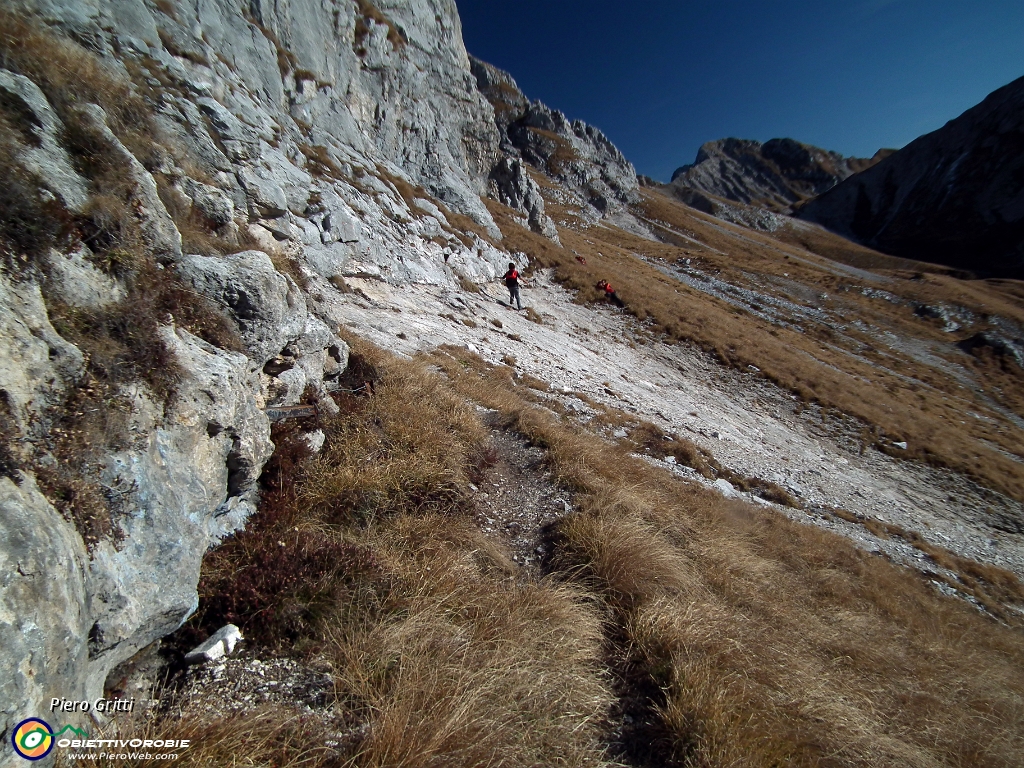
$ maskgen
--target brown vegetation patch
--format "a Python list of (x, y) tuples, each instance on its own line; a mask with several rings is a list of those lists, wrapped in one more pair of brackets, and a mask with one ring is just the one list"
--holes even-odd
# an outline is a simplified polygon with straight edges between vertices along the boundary
[(448, 347), (430, 357), (467, 396), (501, 412), (509, 424), (546, 449), (556, 477), (575, 490), (579, 511), (557, 527), (552, 567), (568, 581), (598, 592), (614, 616), (605, 641), (622, 708), (631, 719), (616, 731), (620, 755), (642, 764), (675, 765), (899, 765), (964, 764), (1012, 766), (1024, 755), (1021, 715), (1024, 689), (1019, 615), (1014, 630), (998, 624), (964, 603), (939, 596), (921, 577), (857, 550), (847, 540), (681, 482), (527, 403), (485, 365), (465, 361), (469, 352)]
[(19, 145), (14, 141), (15, 133), (11, 126), (11, 121), (0, 105), (0, 173), (5, 181), (0, 186), (0, 264), (10, 275), (28, 274), (50, 249), (62, 245), (69, 238), (72, 228), (71, 219), (57, 201), (45, 199), (41, 194), (40, 184), (15, 160)]
[(42, 90), (50, 104), (66, 126), (73, 127), (79, 123), (74, 109), (84, 103), (96, 103), (105, 110), (109, 127), (140, 161), (146, 164), (155, 149), (154, 138), (161, 134), (153, 118), (153, 109), (135, 92), (130, 83), (106, 65), (101, 58), (66, 37), (59, 36), (36, 22), (4, 9), (0, 13), (0, 66), (28, 77)]
[[(582, 231), (560, 228), (562, 248), (516, 224), (509, 210), (491, 200), (487, 202), (508, 248), (528, 252), (534, 265), (555, 267), (557, 280), (575, 293), (578, 302), (598, 302), (597, 280), (610, 280), (628, 311), (661, 341), (691, 341), (726, 365), (744, 371), (756, 366), (763, 376), (807, 402), (816, 402), (852, 417), (867, 426), (871, 445), (898, 457), (953, 469), (1019, 500), (1024, 500), (1024, 464), (1004, 454), (1019, 454), (1024, 432), (1010, 424), (980, 397), (943, 371), (922, 363), (894, 348), (880, 349), (877, 339), (851, 324), (839, 335), (828, 325), (803, 318), (801, 327), (770, 323), (747, 310), (684, 285), (650, 264), (655, 259), (670, 265), (687, 258), (702, 271), (755, 291), (762, 290), (761, 280), (796, 286), (837, 312), (855, 318), (868, 317), (881, 328), (932, 343), (950, 343), (941, 330), (922, 321), (909, 305), (895, 304), (862, 291), (853, 278), (837, 275), (826, 259), (751, 230), (743, 230), (700, 213), (656, 193), (644, 192), (641, 214), (691, 238), (683, 245), (649, 241), (613, 227), (593, 227)], [(980, 314), (996, 314), (1024, 324), (1020, 299), (1003, 285), (963, 281), (945, 274), (908, 273), (885, 287), (898, 291), (908, 304), (959, 303)], [(1003, 372), (980, 384), (997, 401), (1014, 408), (1022, 406), (1013, 373)], [(992, 419), (963, 419), (965, 411), (990, 415)], [(907, 450), (892, 449), (893, 442), (907, 441)]]
[(371, 20), (377, 24), (386, 26), (388, 30), (387, 37), (393, 51), (398, 51), (408, 42), (406, 34), (385, 14), (373, 3), (369, 0), (356, 0), (357, 9), (359, 14), (355, 24), (353, 50), (362, 57), (366, 54), (364, 43), (365, 38), (369, 33), (370, 27), (367, 22)]
[[(369, 381), (359, 395), (337, 395), (341, 413), (322, 422), (328, 440), (319, 456), (309, 457), (300, 439), (302, 425), (279, 426), (274, 433), (277, 451), (264, 475), (260, 511), (247, 530), (207, 556), (201, 584), (201, 608), (191, 623), (193, 640), (235, 618), (257, 649), (306, 656), (331, 672), (335, 686), (329, 713), (305, 718), (300, 742), (270, 726), (259, 708), (219, 719), (203, 711), (167, 710), (158, 723), (194, 737), (202, 760), (220, 764), (237, 754), (258, 754), (280, 765), (389, 765), (475, 766), (493, 763), (495, 754), (513, 765), (605, 765), (599, 725), (611, 699), (600, 670), (601, 618), (578, 589), (569, 585), (524, 582), (513, 577), (507, 554), (483, 536), (472, 522), (469, 481), (495, 459), (475, 410), (420, 364), (399, 361), (354, 338), (352, 355), (344, 386)], [(230, 733), (223, 746), (211, 738)]]
[(851, 514), (842, 510), (833, 510), (832, 514), (845, 520), (863, 525), (867, 530), (880, 539), (899, 538), (925, 554), (931, 562), (955, 574), (957, 581), (947, 579), (940, 574), (933, 574), (937, 578), (943, 580), (955, 589), (970, 595), (990, 613), (1004, 621), (1012, 623), (1019, 618), (1019, 610), (1007, 611), (1006, 606), (1024, 606), (1024, 586), (1015, 574), (997, 566), (977, 562), (961, 556), (945, 548), (932, 544), (919, 534), (894, 524)]

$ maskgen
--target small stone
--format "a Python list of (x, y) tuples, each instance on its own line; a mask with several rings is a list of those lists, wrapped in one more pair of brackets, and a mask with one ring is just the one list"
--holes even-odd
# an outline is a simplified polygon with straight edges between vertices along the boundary
[(722, 478), (716, 480), (713, 485), (726, 497), (729, 498), (735, 496), (736, 492), (734, 486), (728, 481)]
[(243, 637), (238, 627), (233, 624), (228, 624), (217, 631), (204, 642), (185, 655), (185, 664), (201, 664), (220, 659), (232, 653), (236, 645)]
[(674, 456), (670, 455), (664, 458), (665, 463), (672, 465), (676, 464), (676, 459)]
[(318, 429), (311, 432), (304, 433), (302, 436), (303, 441), (305, 442), (311, 453), (315, 454), (320, 452), (325, 442), (325, 434), (322, 429)]
[(621, 428), (614, 431), (613, 436), (617, 438), (624, 438), (628, 436), (628, 432), (625, 429)]
[(894, 442), (893, 447), (901, 450), (905, 450), (909, 447), (906, 441), (902, 441), (900, 442)]

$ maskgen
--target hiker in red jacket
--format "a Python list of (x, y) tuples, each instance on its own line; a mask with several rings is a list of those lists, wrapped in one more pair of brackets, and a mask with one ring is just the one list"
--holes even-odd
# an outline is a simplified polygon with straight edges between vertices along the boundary
[(519, 310), (522, 309), (519, 291), (519, 284), (520, 274), (517, 270), (514, 263), (508, 263), (508, 270), (503, 277), (505, 283), (510, 295), (509, 306), (511, 308), (514, 299)]
[(612, 286), (607, 280), (602, 280), (597, 283), (596, 288), (604, 292), (605, 297), (614, 304), (619, 307), (623, 307), (624, 305)]

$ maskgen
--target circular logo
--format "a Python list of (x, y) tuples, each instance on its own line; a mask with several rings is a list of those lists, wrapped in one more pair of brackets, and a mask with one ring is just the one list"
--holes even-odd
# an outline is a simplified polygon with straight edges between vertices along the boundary
[(52, 749), (54, 742), (52, 728), (44, 721), (37, 718), (29, 718), (18, 724), (12, 733), (12, 742), (15, 752), (24, 759), (31, 760), (39, 760), (46, 756)]

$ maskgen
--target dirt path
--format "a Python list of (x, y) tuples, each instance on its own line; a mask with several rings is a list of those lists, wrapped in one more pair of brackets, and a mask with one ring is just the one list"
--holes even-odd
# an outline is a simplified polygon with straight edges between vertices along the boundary
[(555, 521), (571, 511), (570, 494), (555, 484), (545, 464), (543, 451), (530, 445), (524, 437), (498, 426), (498, 412), (487, 411), (483, 419), (491, 429), (491, 444), (495, 451), (495, 463), (484, 471), (480, 483), (474, 487), (474, 516), (481, 530), (507, 548), (516, 564), (539, 574), (541, 561), (546, 553), (545, 530)]
[[(538, 578), (544, 574), (544, 557), (548, 552), (547, 534), (552, 524), (572, 511), (572, 494), (555, 483), (545, 463), (545, 451), (531, 445), (521, 435), (500, 426), (497, 411), (485, 411), (484, 420), (491, 430), (491, 444), (495, 452), (495, 463), (485, 470), (475, 493), (475, 519), (484, 532), (509, 550), (523, 577)], [(665, 702), (664, 691), (652, 682), (625, 636), (614, 632), (605, 639), (605, 659), (616, 700), (607, 718), (606, 743), (610, 754), (620, 765), (643, 768), (665, 765), (669, 739), (657, 711)]]

